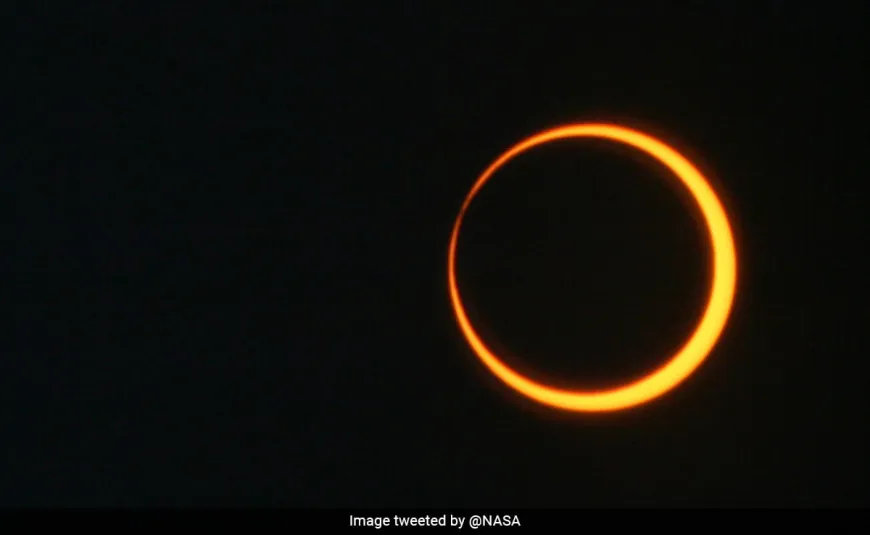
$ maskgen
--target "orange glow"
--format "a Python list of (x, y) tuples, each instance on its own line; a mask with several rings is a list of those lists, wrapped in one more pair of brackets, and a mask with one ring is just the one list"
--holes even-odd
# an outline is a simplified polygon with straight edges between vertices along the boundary
[[(732, 305), (736, 283), (736, 255), (732, 232), (725, 210), (711, 186), (693, 164), (675, 150), (654, 137), (621, 126), (605, 124), (577, 124), (554, 128), (534, 135), (520, 142), (505, 152), (479, 177), (464, 201), (454, 225), (448, 249), (448, 279), (451, 301), (458, 324), (471, 347), (486, 367), (502, 381), (518, 392), (542, 404), (565, 410), (586, 412), (619, 410), (642, 404), (662, 395), (682, 382), (702, 363), (717, 341), (727, 321)], [(456, 252), (460, 228), (465, 214), (473, 198), (500, 167), (519, 154), (539, 145), (566, 138), (600, 138), (625, 144), (649, 154), (667, 166), (690, 191), (704, 216), (712, 249), (713, 273), (708, 302), (704, 313), (691, 336), (678, 352), (659, 368), (640, 380), (610, 390), (594, 391), (563, 390), (533, 381), (507, 366), (485, 345), (470, 323), (460, 298), (455, 272)]]

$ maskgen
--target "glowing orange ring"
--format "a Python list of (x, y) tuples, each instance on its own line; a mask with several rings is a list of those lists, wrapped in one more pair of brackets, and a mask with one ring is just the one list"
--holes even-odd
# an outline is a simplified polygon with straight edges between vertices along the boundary
[[(460, 328), (471, 347), (488, 369), (502, 381), (520, 393), (538, 402), (560, 409), (588, 412), (625, 409), (651, 400), (667, 392), (684, 380), (701, 364), (715, 344), (727, 321), (732, 305), (736, 283), (736, 255), (732, 232), (725, 210), (710, 184), (688, 160), (672, 148), (651, 136), (620, 126), (605, 124), (577, 124), (554, 128), (529, 137), (509, 149), (490, 165), (477, 180), (463, 203), (454, 225), (448, 251), (448, 278), (451, 301)], [(646, 152), (670, 168), (691, 192), (705, 219), (712, 247), (713, 273), (709, 299), (704, 313), (692, 336), (668, 362), (642, 379), (626, 385), (603, 391), (576, 391), (559, 389), (535, 382), (511, 369), (487, 348), (471, 325), (460, 298), (455, 275), (455, 259), (459, 232), (463, 218), (473, 198), (495, 172), (512, 158), (533, 147), (552, 141), (576, 137), (601, 138), (623, 143)]]

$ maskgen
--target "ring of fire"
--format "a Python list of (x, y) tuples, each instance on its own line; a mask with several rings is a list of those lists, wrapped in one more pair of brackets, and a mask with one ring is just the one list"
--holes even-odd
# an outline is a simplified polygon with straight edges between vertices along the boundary
[[(733, 235), (727, 215), (713, 188), (693, 164), (675, 150), (652, 136), (619, 125), (586, 123), (563, 126), (544, 131), (519, 142), (496, 159), (476, 181), (463, 203), (454, 224), (448, 250), (448, 280), (451, 302), (458, 325), (470, 346), (486, 367), (503, 382), (518, 392), (537, 402), (559, 409), (584, 412), (609, 411), (624, 409), (644, 403), (663, 395), (683, 381), (697, 369), (715, 345), (728, 319), (735, 293), (737, 264)], [(581, 391), (559, 389), (533, 381), (507, 366), (486, 346), (470, 323), (460, 297), (455, 274), (456, 251), (461, 224), (471, 201), (496, 171), (514, 157), (539, 145), (566, 138), (598, 138), (622, 143), (647, 153), (667, 166), (689, 190), (704, 217), (712, 249), (712, 279), (706, 308), (693, 333), (676, 354), (660, 367), (641, 379), (609, 390)]]

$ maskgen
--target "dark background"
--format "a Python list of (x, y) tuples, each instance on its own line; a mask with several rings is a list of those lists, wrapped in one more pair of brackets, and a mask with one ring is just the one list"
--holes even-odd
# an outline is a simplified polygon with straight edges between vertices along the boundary
[[(413, 3), (320, 3), (304, 8), (291, 2), (248, 12), (200, 8), (36, 7), (19, 3), (7, 8), (10, 37), (6, 200), (7, 262), (13, 321), (3, 339), (0, 504), (7, 506), (768, 506), (867, 506), (868, 400), (862, 266), (866, 141), (866, 16), (846, 4), (783, 2), (727, 3), (702, 9), (655, 2), (544, 10), (480, 4), (455, 11)], [(614, 121), (658, 135), (693, 159), (718, 187), (735, 226), (739, 259), (738, 293), (730, 323), (709, 359), (688, 381), (658, 400), (630, 411), (592, 416), (564, 414), (523, 401), (485, 372), (458, 332), (446, 292), (446, 248), (454, 216), (477, 175), (508, 146), (542, 129), (575, 121)], [(647, 372), (684, 341), (704, 304), (709, 260), (705, 236), (690, 201), (660, 166), (610, 143), (586, 141), (553, 144), (523, 155), (498, 174), (471, 207), (460, 242), (459, 281), (477, 326), (507, 361), (542, 379), (580, 387), (610, 386)]]

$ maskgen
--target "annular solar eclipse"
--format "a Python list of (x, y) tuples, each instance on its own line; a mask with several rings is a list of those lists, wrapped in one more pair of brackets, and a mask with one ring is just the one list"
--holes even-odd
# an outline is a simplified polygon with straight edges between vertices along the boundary
[[(721, 202), (710, 183), (688, 159), (659, 139), (636, 130), (613, 124), (584, 123), (556, 127), (528, 137), (501, 154), (479, 177), (464, 200), (454, 224), (448, 248), (448, 282), (450, 299), (457, 323), (470, 347), (486, 367), (499, 379), (517, 392), (537, 402), (558, 409), (581, 412), (613, 411), (633, 407), (652, 400), (668, 392), (686, 379), (700, 366), (717, 342), (729, 317), (735, 292), (737, 272), (736, 252), (730, 222)], [(692, 195), (704, 219), (712, 252), (712, 276), (706, 307), (694, 330), (680, 349), (658, 368), (639, 380), (609, 390), (580, 391), (557, 388), (532, 380), (508, 366), (486, 346), (470, 322), (461, 299), (455, 272), (457, 246), (463, 219), (473, 199), (498, 170), (509, 161), (524, 152), (546, 143), (571, 138), (596, 138), (623, 144), (646, 153), (659, 161), (675, 174)]]

